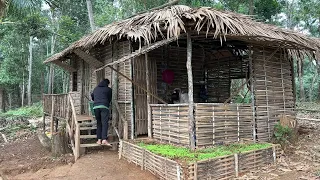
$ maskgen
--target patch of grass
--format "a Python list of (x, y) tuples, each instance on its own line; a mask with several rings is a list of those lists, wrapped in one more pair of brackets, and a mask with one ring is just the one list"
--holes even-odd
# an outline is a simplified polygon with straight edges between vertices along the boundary
[(14, 110), (10, 110), (4, 113), (0, 113), (0, 117), (7, 118), (32, 118), (41, 117), (43, 114), (42, 106), (41, 103), (37, 103), (31, 106), (22, 107)]
[(318, 170), (315, 172), (315, 176), (320, 177), (320, 170)]
[(218, 157), (227, 155), (231, 155), (235, 153), (241, 153), (253, 150), (263, 149), (264, 148), (271, 147), (272, 145), (268, 143), (260, 144), (234, 144), (223, 146), (219, 146), (211, 148), (197, 150), (193, 152), (191, 151), (187, 148), (180, 147), (176, 147), (172, 145), (156, 144), (148, 144), (141, 142), (137, 144), (139, 145), (139, 146), (148, 150), (156, 154), (172, 159), (177, 159), (184, 160), (188, 162), (192, 162), (202, 160)]

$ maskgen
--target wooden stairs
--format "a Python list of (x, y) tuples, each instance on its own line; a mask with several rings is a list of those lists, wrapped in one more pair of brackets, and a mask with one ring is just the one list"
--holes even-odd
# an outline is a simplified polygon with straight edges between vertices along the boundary
[[(69, 114), (69, 118), (67, 118), (66, 126), (66, 130), (68, 137), (70, 146), (71, 146), (75, 159), (76, 161), (80, 156), (81, 154), (85, 152), (86, 148), (99, 147), (103, 146), (96, 143), (97, 139), (96, 138), (96, 121), (93, 116), (85, 115), (77, 115), (75, 109), (72, 98), (69, 94), (69, 106), (68, 110), (70, 111), (71, 109), (71, 113), (67, 113)], [(113, 142), (110, 144), (114, 144), (117, 143), (118, 145), (118, 142)]]

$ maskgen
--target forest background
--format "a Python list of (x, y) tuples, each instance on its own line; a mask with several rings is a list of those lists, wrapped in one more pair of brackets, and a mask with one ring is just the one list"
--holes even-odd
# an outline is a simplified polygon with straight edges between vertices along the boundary
[[(42, 93), (51, 93), (56, 94), (68, 92), (69, 75), (58, 67), (51, 65), (44, 65), (43, 61), (52, 55), (66, 48), (73, 42), (96, 29), (112, 22), (127, 18), (137, 13), (165, 4), (169, 0), (0, 0), (0, 10), (1, 14), (0, 25), (0, 112), (33, 104), (41, 101)], [(252, 15), (256, 20), (301, 32), (311, 36), (320, 37), (320, 0), (180, 0), (179, 4), (183, 4), (194, 7), (205, 6)], [(298, 102), (320, 102), (320, 70), (318, 61), (305, 59), (302, 63), (295, 62), (295, 68), (296, 98)], [(242, 102), (245, 97), (245, 91), (239, 93), (235, 101)], [(242, 83), (235, 81), (232, 85), (232, 90), (236, 91)]]

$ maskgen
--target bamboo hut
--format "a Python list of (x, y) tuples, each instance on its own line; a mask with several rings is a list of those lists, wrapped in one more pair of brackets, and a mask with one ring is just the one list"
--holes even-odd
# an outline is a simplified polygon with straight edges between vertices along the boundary
[[(192, 148), (210, 146), (221, 143), (246, 140), (255, 141), (269, 141), (273, 134), (273, 128), (282, 116), (294, 119), (295, 115), (294, 77), (293, 62), (308, 57), (314, 59), (319, 57), (320, 40), (292, 31), (255, 21), (249, 16), (215, 9), (207, 7), (193, 8), (182, 5), (176, 5), (146, 12), (118, 22), (107, 25), (84, 37), (61, 52), (54, 55), (44, 62), (52, 63), (70, 72), (70, 93), (65, 95), (45, 95), (44, 110), (48, 116), (61, 118), (67, 120), (67, 129), (77, 156), (79, 147), (91, 147), (90, 144), (82, 144), (82, 138), (94, 138), (94, 135), (83, 135), (82, 130), (89, 130), (81, 125), (88, 120), (92, 120), (88, 108), (88, 101), (86, 97), (100, 80), (107, 77), (111, 82), (113, 91), (112, 112), (112, 127), (121, 139), (133, 139), (145, 135), (160, 141)], [(232, 79), (244, 79), (243, 83), (239, 90), (244, 87), (248, 87), (251, 101), (247, 103), (229, 103), (234, 95), (230, 90)], [(170, 96), (175, 88), (179, 88), (188, 95), (188, 103), (170, 104)], [(164, 82), (162, 73), (167, 70), (173, 72), (174, 76), (173, 82), (169, 84)], [(200, 96), (205, 88), (207, 99)]]

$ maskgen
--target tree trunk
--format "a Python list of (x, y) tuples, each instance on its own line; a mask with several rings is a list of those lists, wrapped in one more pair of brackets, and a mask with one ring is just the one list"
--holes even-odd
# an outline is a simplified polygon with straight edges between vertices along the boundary
[(4, 89), (0, 87), (0, 112), (4, 112), (5, 108), (4, 107)]
[(92, 33), (95, 29), (95, 26), (94, 19), (93, 15), (92, 4), (91, 0), (86, 0), (88, 13), (89, 20)]
[(10, 91), (8, 94), (8, 97), (9, 109), (12, 109), (12, 94)]
[(32, 67), (33, 55), (32, 57), (33, 51), (32, 53), (33, 46), (33, 42), (32, 44), (33, 37), (31, 36), (30, 35), (29, 51), (29, 64), (28, 69), (29, 73), (28, 80), (27, 95), (28, 101), (28, 106), (31, 106), (32, 103), (31, 98), (31, 91), (32, 75)]
[(249, 15), (253, 15), (254, 13), (254, 0), (249, 0)]
[[(51, 62), (50, 67), (49, 74), (49, 78), (48, 82), (49, 80), (48, 86), (49, 84), (48, 89), (48, 94), (52, 94), (53, 93), (54, 83), (54, 66)], [(55, 50), (55, 35), (52, 35), (51, 38), (51, 53), (49, 54), (53, 55)]]
[(311, 85), (309, 92), (309, 102), (312, 102), (313, 91), (315, 82), (318, 76), (318, 72), (316, 72), (316, 73), (313, 77)]
[(25, 83), (24, 70), (23, 73), (22, 81), (21, 94), (21, 106), (23, 107), (24, 106), (25, 92)]

